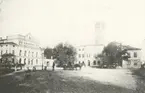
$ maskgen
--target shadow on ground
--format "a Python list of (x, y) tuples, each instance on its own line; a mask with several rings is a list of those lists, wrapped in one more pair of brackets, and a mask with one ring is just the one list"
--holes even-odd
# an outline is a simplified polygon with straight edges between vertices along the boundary
[[(58, 74), (62, 73), (63, 75), (64, 71), (53, 71), (55, 72), (49, 71), (37, 71), (35, 72), (31, 72), (31, 76), (29, 79), (25, 79), (24, 77), (24, 73), (15, 74), (15, 75), (8, 76), (1, 78), (0, 79), (0, 93), (49, 93), (46, 91), (51, 91), (51, 93), (145, 93), (145, 92), (137, 92), (137, 90), (133, 90), (119, 87), (110, 85), (106, 85), (99, 83), (96, 82), (92, 80), (88, 80), (82, 77), (73, 77), (69, 78), (69, 79), (64, 76), (61, 76)], [(49, 75), (51, 74), (52, 76)]]

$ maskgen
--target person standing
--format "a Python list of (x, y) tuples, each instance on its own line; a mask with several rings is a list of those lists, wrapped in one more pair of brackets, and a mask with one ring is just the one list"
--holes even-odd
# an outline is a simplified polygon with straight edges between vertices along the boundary
[(55, 62), (53, 62), (52, 69), (54, 72), (55, 68)]

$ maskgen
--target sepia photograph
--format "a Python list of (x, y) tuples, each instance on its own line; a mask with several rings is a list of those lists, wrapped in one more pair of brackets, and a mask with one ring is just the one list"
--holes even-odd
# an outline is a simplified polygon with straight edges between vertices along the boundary
[(0, 93), (145, 93), (145, 0), (0, 0)]

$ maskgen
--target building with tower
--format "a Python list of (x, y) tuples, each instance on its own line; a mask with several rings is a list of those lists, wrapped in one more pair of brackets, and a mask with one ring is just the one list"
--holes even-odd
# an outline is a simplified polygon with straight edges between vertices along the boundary
[(99, 54), (102, 53), (102, 52), (104, 48), (104, 44), (103, 44), (104, 42), (103, 33), (102, 33), (104, 29), (104, 24), (99, 22), (95, 24), (95, 44), (90, 45), (86, 45), (78, 46), (76, 47), (77, 51), (76, 63), (85, 63), (86, 66), (90, 66), (92, 67), (99, 66), (101, 63), (101, 59), (95, 57)]

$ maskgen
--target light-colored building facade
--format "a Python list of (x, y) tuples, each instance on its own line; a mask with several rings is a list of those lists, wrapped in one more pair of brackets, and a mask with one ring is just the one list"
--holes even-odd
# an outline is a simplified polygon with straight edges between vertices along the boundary
[(16, 62), (14, 63), (19, 63), (24, 64), (26, 65), (22, 68), (27, 68), (27, 67), (31, 68), (35, 66), (35, 67), (39, 67), (42, 68), (43, 62), (45, 58), (44, 57), (43, 49), (40, 48), (38, 40), (36, 40), (30, 33), (24, 36), (22, 35), (17, 35), (7, 36), (5, 39), (1, 38), (0, 39), (0, 56), (6, 53), (6, 54), (10, 54), (10, 53), (15, 55), (16, 57), (14, 61)]
[(76, 47), (77, 51), (76, 59), (76, 63), (85, 63), (86, 66), (99, 66), (100, 62), (100, 60), (95, 58), (95, 57), (103, 51), (104, 45), (85, 45), (83, 46), (78, 46)]
[(142, 63), (141, 62), (141, 49), (140, 48), (136, 48), (128, 46), (124, 48), (128, 50), (127, 51), (129, 55), (128, 61), (124, 61), (123, 59), (122, 67), (125, 68), (140, 68)]

